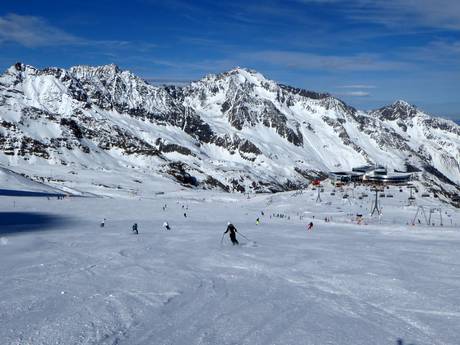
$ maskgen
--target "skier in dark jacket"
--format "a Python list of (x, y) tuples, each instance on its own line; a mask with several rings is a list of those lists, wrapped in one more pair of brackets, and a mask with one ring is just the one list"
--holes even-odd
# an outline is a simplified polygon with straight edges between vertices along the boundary
[(138, 232), (138, 227), (137, 223), (134, 223), (132, 227), (133, 234), (134, 232), (137, 236)]
[(238, 245), (239, 243), (237, 239), (236, 238), (236, 234), (237, 230), (235, 226), (229, 222), (228, 221), (228, 225), (226, 231), (223, 233), (229, 233), (229, 236), (231, 240), (233, 245)]

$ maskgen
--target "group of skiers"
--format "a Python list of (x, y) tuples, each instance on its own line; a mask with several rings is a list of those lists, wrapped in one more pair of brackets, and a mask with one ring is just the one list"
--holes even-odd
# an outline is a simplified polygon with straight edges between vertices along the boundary
[(284, 219), (285, 217), (288, 220), (290, 220), (290, 216), (288, 215), (277, 213), (278, 214), (273, 213), (275, 214), (270, 215), (270, 220), (272, 217)]
[[(230, 222), (228, 222), (227, 227), (223, 235), (223, 236), (228, 233), (230, 240), (233, 245), (239, 245), (239, 241), (237, 240), (236, 235), (238, 231), (236, 227)], [(290, 216), (283, 214), (277, 213), (279, 214), (274, 214), (270, 215), (270, 218), (274, 217), (279, 218), (285, 218), (290, 219)], [(137, 223), (132, 224), (132, 233), (139, 234), (139, 228)], [(170, 231), (171, 227), (166, 220), (163, 224), (163, 229)], [(307, 223), (307, 231), (313, 231), (313, 222)], [(100, 225), (101, 228), (105, 227), (106, 219), (105, 217), (101, 222)], [(259, 225), (261, 222), (260, 217), (256, 217), (256, 225)], [(167, 209), (168, 205), (164, 204), (161, 209), (164, 211)], [(188, 207), (182, 205), (182, 209), (188, 210)], [(183, 213), (184, 218), (188, 218), (186, 212)], [(264, 212), (262, 211), (259, 213), (264, 217)], [(330, 220), (326, 218), (325, 221), (327, 222)]]
[[(136, 223), (134, 223), (131, 228), (133, 233), (137, 235), (138, 233), (139, 235), (138, 224)], [(167, 230), (171, 230), (171, 228), (168, 222), (164, 222), (163, 225), (163, 227)], [(102, 228), (106, 227), (105, 226), (106, 218), (105, 218), (101, 221), (100, 226)]]
[[(233, 245), (237, 245), (240, 243), (239, 242), (236, 237), (237, 229), (231, 222), (228, 222), (226, 232), (225, 230), (224, 235), (228, 233), (231, 241)], [(137, 222), (132, 225), (132, 231), (135, 235), (139, 234), (138, 226)], [(171, 228), (168, 222), (164, 222), (163, 225), (164, 228), (170, 232)], [(307, 230), (312, 232), (313, 228), (313, 222), (310, 222), (307, 226)], [(105, 217), (101, 223), (100, 222), (100, 227), (105, 227), (105, 223), (106, 219)], [(260, 222), (260, 220), (261, 219), (257, 218), (256, 222), (257, 226)]]
[[(137, 223), (134, 223), (132, 227), (132, 232), (137, 235), (139, 233), (138, 231), (138, 227)], [(163, 225), (164, 228), (169, 231), (171, 230), (171, 228), (168, 222), (164, 222)]]

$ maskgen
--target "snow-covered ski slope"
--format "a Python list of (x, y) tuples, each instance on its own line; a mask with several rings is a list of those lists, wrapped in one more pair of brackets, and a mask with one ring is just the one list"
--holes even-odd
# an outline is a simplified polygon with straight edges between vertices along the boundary
[[(201, 344), (316, 344), (391, 345), (403, 338), (404, 344), (457, 345), (460, 328), (460, 265), (458, 253), (460, 242), (460, 212), (448, 206), (442, 205), (443, 227), (439, 226), (439, 215), (432, 214), (433, 227), (425, 225), (422, 215), (411, 225), (417, 207), (407, 205), (408, 189), (391, 188), (384, 193), (393, 197), (380, 199), (384, 214), (379, 218), (369, 217), (372, 195), (361, 199), (361, 187), (331, 195), (332, 187), (327, 187), (321, 195), (322, 203), (316, 203), (317, 193), (313, 190), (256, 196), (249, 199), (243, 195), (203, 191), (167, 191), (163, 194), (149, 197), (128, 197), (121, 191), (123, 198), (26, 198), (0, 197), (0, 338), (2, 344), (182, 344), (186, 345)], [(220, 242), (228, 221), (232, 221), (248, 240), (239, 235), (241, 246), (231, 246), (227, 237)], [(439, 206), (436, 199), (423, 198), (417, 193), (417, 203), (428, 208)], [(134, 222), (138, 223), (139, 235), (130, 234)], [(352, 220), (360, 213), (364, 218), (360, 226)], [(306, 223), (314, 222), (313, 232), (306, 232)], [(161, 224), (169, 221), (172, 231), (165, 230)], [(107, 219), (104, 229), (98, 226), (103, 217)], [(324, 222), (325, 217), (332, 218), (331, 222)], [(351, 199), (342, 199), (347, 192)], [(17, 222), (7, 222), (16, 216)], [(255, 225), (258, 216), (262, 224)]]
[(5, 194), (16, 193), (25, 193), (30, 192), (30, 193), (53, 194), (63, 194), (62, 191), (42, 183), (39, 183), (14, 172), (8, 169), (0, 167), (0, 195)]

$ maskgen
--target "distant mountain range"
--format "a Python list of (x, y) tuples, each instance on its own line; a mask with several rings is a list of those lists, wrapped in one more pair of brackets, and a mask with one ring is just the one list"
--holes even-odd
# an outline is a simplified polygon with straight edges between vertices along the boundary
[(113, 65), (95, 67), (76, 66), (69, 69), (53, 68), (38, 69), (18, 62), (0, 76), (0, 163), (18, 172), (37, 170), (36, 176), (46, 175), (46, 166), (68, 166), (75, 170), (126, 169), (147, 169), (164, 178), (195, 188), (215, 188), (227, 191), (252, 192), (282, 191), (303, 188), (313, 178), (324, 176), (331, 170), (347, 170), (358, 165), (378, 163), (398, 171), (416, 171), (421, 182), (447, 200), (460, 191), (460, 126), (451, 121), (432, 117), (402, 100), (369, 112), (357, 110), (329, 94), (304, 90), (277, 83), (252, 70), (237, 68), (220, 74), (207, 76), (184, 86), (153, 86), (136, 76)]

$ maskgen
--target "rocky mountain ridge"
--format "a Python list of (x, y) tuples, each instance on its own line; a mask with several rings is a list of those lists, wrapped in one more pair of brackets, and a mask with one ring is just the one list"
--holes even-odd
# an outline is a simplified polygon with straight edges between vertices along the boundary
[(153, 86), (128, 71), (123, 71), (114, 65), (94, 67), (76, 66), (69, 69), (53, 68), (38, 69), (18, 62), (0, 76), (0, 165), (31, 171), (33, 166), (70, 167), (83, 170), (114, 169), (122, 171), (140, 170), (198, 188), (217, 188), (228, 191), (251, 192), (278, 191), (302, 188), (313, 178), (323, 176), (332, 170), (345, 170), (360, 164), (379, 163), (399, 171), (421, 171), (417, 175), (422, 182), (448, 199), (460, 191), (460, 127), (453, 122), (430, 116), (402, 100), (370, 112), (357, 110), (331, 95), (304, 90), (276, 83), (253, 70), (238, 68), (216, 75), (209, 75), (186, 86)]

